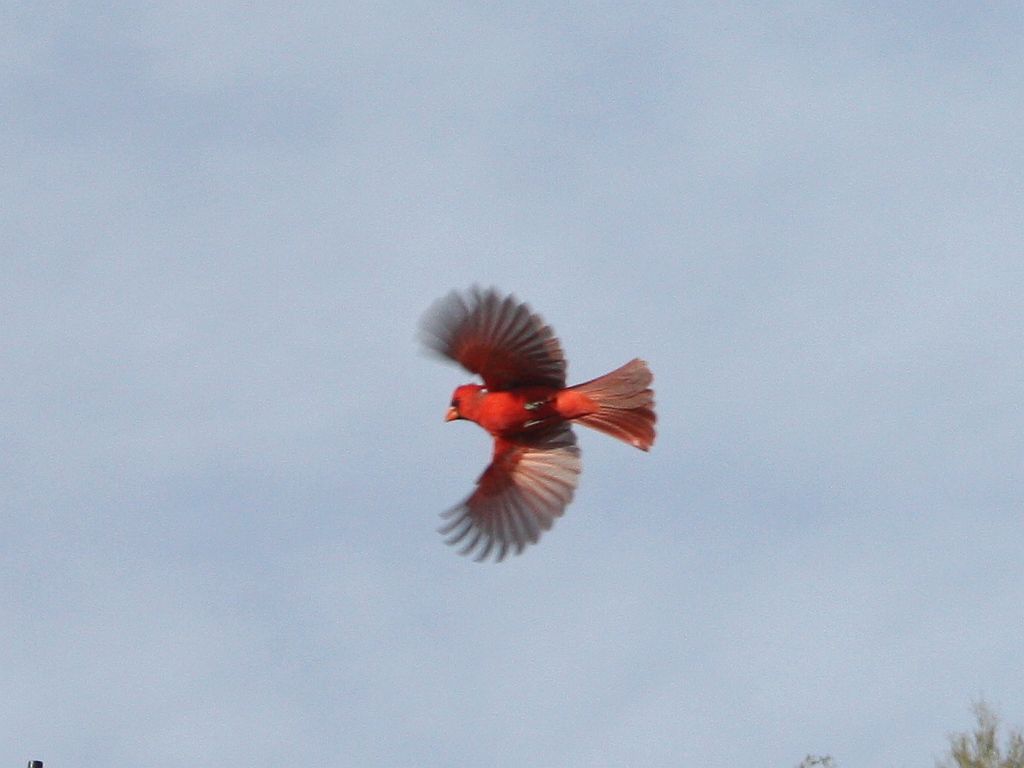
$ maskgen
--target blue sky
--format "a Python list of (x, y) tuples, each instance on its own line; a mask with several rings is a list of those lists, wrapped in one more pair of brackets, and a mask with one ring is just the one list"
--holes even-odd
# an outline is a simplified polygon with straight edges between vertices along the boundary
[[(1022, 378), (1024, 17), (1018, 3), (904, 3), (476, 4), (182, 3), (130, 7), (10, 2), (0, 14), (0, 97), (4, 106), (0, 302), (0, 764), (42, 759), (50, 766), (315, 763), (342, 766), (793, 766), (807, 753), (832, 753), (842, 767), (930, 765), (981, 695), (1011, 723), (1024, 724)], [(490, 454), (487, 437), (473, 425), (441, 423), (451, 390), (469, 377), (422, 355), (414, 338), (419, 317), (436, 297), (477, 282), (517, 293), (556, 328), (577, 382), (643, 356), (655, 372), (660, 438), (648, 455), (581, 428), (584, 473), (573, 505), (539, 546), (497, 566), (460, 559), (436, 535), (437, 514), (466, 495)]]

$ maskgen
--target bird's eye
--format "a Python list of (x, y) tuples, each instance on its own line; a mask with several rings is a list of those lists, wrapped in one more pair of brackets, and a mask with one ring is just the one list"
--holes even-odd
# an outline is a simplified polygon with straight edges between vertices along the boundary
[(451, 407), (453, 407), (458, 408), (459, 404), (459, 399), (457, 398), (453, 398), (450, 403)]

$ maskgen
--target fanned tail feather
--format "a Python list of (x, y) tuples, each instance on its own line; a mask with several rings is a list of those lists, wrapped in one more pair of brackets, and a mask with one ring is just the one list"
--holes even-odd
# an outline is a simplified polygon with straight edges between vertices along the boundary
[(605, 375), (570, 388), (593, 401), (598, 407), (596, 412), (578, 416), (575, 421), (610, 435), (645, 451), (649, 450), (655, 439), (654, 393), (650, 386), (654, 378), (644, 360), (636, 359)]

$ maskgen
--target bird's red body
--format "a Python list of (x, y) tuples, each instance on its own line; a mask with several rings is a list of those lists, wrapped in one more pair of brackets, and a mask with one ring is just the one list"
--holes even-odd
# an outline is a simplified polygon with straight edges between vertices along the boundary
[(453, 395), (454, 411), (449, 411), (450, 419), (461, 418), (474, 421), (495, 437), (514, 435), (550, 425), (557, 421), (567, 421), (598, 412), (599, 406), (592, 399), (573, 389), (555, 389), (547, 387), (522, 387), (508, 390), (492, 392), (480, 385), (469, 384), (458, 387)]
[(535, 543), (571, 501), (580, 470), (579, 451), (569, 423), (577, 421), (647, 451), (655, 439), (652, 375), (644, 362), (636, 359), (608, 374), (576, 386), (565, 387), (565, 361), (558, 340), (540, 318), (510, 296), (474, 289), (465, 297), (454, 292), (438, 303), (423, 321), (423, 338), (428, 347), (482, 376), (484, 384), (466, 384), (455, 389), (445, 420), (466, 419), (477, 423), (495, 438), (493, 460), (478, 480), (477, 489), (464, 502), (446, 514), (454, 519), (441, 530), (449, 535), (449, 543), (459, 543), (468, 537), (463, 553), (482, 548), (477, 559), (484, 559), (494, 551), (500, 561), (511, 545), (520, 553), (527, 543)]

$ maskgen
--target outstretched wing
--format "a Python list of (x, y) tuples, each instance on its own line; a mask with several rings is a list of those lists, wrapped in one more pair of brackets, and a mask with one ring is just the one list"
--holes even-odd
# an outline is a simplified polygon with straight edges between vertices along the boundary
[(447, 537), (446, 542), (453, 545), (462, 544), (461, 554), (469, 554), (478, 549), (475, 560), (482, 561), (492, 555), (500, 562), (512, 547), (518, 555), (528, 544), (537, 543), (543, 531), (550, 529), (572, 499), (581, 469), (580, 453), (573, 433), (568, 424), (562, 423), (548, 430), (512, 439), (496, 437), (492, 462), (478, 480), (477, 489), (464, 501), (441, 516), (452, 519), (438, 530)]
[(562, 389), (565, 385), (565, 361), (559, 342), (548, 325), (525, 304), (519, 302), (512, 296), (501, 297), (494, 289), (482, 290), (475, 287), (464, 295), (453, 291), (433, 305), (421, 321), (421, 339), (428, 348), (459, 363), (469, 371), (480, 375), (488, 388), (498, 390), (527, 385), (542, 385)]

